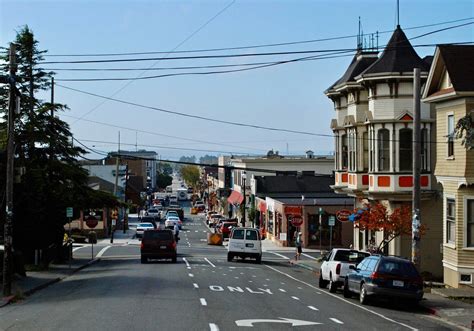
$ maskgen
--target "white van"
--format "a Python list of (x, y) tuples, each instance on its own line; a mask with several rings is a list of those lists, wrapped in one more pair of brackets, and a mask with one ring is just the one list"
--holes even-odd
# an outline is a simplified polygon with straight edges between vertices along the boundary
[(255, 258), (257, 263), (261, 263), (262, 255), (262, 248), (261, 241), (258, 229), (253, 228), (241, 227), (237, 227), (232, 229), (229, 239), (227, 260), (230, 262), (233, 258), (238, 256), (242, 258), (250, 257), (251, 258)]

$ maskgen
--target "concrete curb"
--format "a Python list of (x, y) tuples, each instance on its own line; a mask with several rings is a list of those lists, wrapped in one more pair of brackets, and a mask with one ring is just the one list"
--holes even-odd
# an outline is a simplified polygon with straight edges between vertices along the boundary
[[(90, 266), (100, 261), (102, 259), (98, 259), (90, 260), (90, 261), (71, 271), (71, 273), (62, 277), (53, 278), (28, 290), (23, 293), (26, 297), (30, 296), (36, 292), (41, 290), (61, 281)], [(16, 297), (15, 294), (7, 297), (3, 297), (0, 302), (0, 308), (8, 305), (14, 301)]]

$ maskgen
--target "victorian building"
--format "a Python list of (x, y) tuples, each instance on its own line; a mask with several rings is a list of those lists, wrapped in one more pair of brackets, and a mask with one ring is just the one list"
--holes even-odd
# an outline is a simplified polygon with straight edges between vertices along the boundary
[[(420, 68), (422, 84), (426, 82), (430, 65), (430, 58), (421, 59), (408, 40), (401, 28), (398, 25), (380, 57), (374, 50), (365, 50), (360, 47), (344, 75), (324, 92), (334, 103), (335, 117), (330, 124), (335, 136), (335, 176), (334, 191), (355, 197), (355, 208), (363, 208), (365, 203), (382, 203), (390, 211), (403, 205), (411, 206), (413, 183), (412, 169), (413, 119), (413, 68)], [(421, 205), (422, 220), (428, 229), (421, 242), (421, 269), (437, 276), (442, 275), (440, 246), (442, 238), (442, 202), (433, 173), (436, 149), (433, 144), (435, 129), (434, 112), (429, 105), (421, 105), (422, 136)], [(387, 254), (411, 258), (411, 237), (405, 236), (392, 241), (386, 250)], [(354, 228), (354, 248), (367, 249), (370, 242), (379, 243), (383, 238), (383, 233), (366, 231), (362, 232)]]

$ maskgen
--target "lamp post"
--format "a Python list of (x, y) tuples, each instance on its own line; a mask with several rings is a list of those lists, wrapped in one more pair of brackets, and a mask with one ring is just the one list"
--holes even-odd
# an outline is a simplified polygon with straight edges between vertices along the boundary
[(242, 173), (243, 187), (243, 211), (242, 222), (242, 226), (246, 227), (245, 226), (246, 220), (246, 173), (244, 172)]

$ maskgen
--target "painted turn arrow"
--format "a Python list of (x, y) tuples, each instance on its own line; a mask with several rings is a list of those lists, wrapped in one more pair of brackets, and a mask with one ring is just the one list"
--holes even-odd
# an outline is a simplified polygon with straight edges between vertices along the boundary
[(280, 319), (253, 319), (239, 320), (235, 321), (236, 325), (238, 326), (249, 327), (253, 327), (254, 322), (255, 323), (288, 323), (292, 325), (293, 327), (296, 326), (301, 326), (314, 325), (323, 324), (321, 323), (308, 321), (296, 320), (297, 319), (281, 318), (280, 316)]

